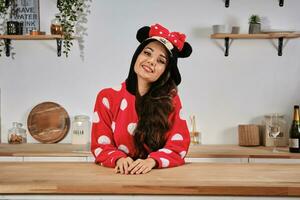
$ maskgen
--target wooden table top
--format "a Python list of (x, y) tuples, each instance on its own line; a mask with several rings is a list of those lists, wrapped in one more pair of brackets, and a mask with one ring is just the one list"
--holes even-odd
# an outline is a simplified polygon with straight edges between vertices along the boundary
[(103, 194), (112, 194), (116, 195), (121, 194), (142, 194), (160, 195), (163, 194), (173, 195), (177, 194), (184, 195), (231, 195), (235, 196), (239, 195), (244, 196), (300, 196), (300, 164), (265, 164), (255, 163), (251, 164), (225, 163), (189, 163), (183, 166), (166, 169), (154, 169), (150, 173), (143, 175), (126, 175), (114, 174), (112, 168), (107, 168), (91, 163), (78, 162), (74, 163), (69, 163), (62, 162), (58, 163), (26, 162), (6, 162), (0, 164), (0, 194)]
[[(272, 152), (272, 147), (265, 147), (261, 146), (255, 147), (243, 147), (236, 145), (191, 145), (188, 153), (186, 158), (282, 158), (287, 159), (291, 158), (296, 159), (300, 159), (300, 154), (294, 153), (289, 153), (288, 148), (286, 147), (280, 147), (277, 153)], [(57, 144), (0, 144), (0, 156), (25, 156), (58, 157), (64, 156), (69, 157), (81, 157), (92, 156), (88, 146), (84, 145), (79, 145), (63, 144), (59, 143)]]

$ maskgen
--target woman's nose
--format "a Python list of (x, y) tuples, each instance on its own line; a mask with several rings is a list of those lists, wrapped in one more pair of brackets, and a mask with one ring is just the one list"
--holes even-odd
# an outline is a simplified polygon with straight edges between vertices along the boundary
[(149, 64), (153, 66), (155, 66), (155, 59), (153, 58), (149, 58), (148, 61)]

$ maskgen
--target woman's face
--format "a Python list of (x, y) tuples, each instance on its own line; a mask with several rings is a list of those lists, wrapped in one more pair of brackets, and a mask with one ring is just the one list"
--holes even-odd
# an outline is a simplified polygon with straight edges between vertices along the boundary
[(138, 79), (141, 79), (146, 82), (151, 83), (155, 82), (163, 73), (165, 70), (168, 63), (168, 54), (166, 49), (160, 42), (156, 41), (148, 43), (138, 56), (134, 66), (134, 70), (138, 77)]

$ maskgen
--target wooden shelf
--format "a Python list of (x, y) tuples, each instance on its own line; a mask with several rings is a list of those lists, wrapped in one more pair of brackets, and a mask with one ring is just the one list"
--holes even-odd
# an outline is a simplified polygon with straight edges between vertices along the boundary
[(278, 39), (278, 56), (282, 56), (282, 53), (283, 39), (287, 39), (300, 38), (300, 32), (294, 32), (290, 33), (284, 32), (276, 32), (272, 33), (268, 33), (252, 34), (227, 34), (223, 33), (213, 34), (211, 35), (211, 39), (224, 39), (225, 41), (225, 56), (228, 56), (229, 54), (229, 40), (232, 39)]
[(63, 36), (61, 35), (0, 35), (0, 39), (4, 39), (19, 40), (50, 40), (63, 39)]
[(298, 32), (295, 32), (291, 33), (270, 33), (252, 34), (227, 34), (223, 33), (213, 34), (211, 36), (212, 39), (223, 39), (227, 38), (234, 39), (277, 39), (282, 37), (285, 38), (296, 38), (300, 37), (300, 33)]
[(57, 56), (61, 57), (61, 48), (63, 36), (61, 35), (0, 35), (0, 39), (4, 40), (5, 44), (5, 52), (7, 57), (11, 56), (10, 55), (10, 50), (11, 40), (56, 40), (57, 42)]
[[(227, 9), (230, 5), (230, 0), (225, 0), (225, 6)], [(284, 0), (279, 0), (279, 6), (282, 7), (284, 6)]]

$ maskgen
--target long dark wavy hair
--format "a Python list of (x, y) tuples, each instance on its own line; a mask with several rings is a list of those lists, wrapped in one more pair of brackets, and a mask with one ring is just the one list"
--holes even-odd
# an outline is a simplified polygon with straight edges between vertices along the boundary
[(151, 40), (143, 43), (138, 47), (133, 57), (131, 64), (131, 68), (126, 83), (128, 91), (136, 96), (136, 100), (135, 104), (136, 110), (138, 117), (138, 121), (137, 126), (134, 132), (134, 142), (136, 149), (136, 153), (134, 159), (140, 158), (144, 159), (148, 157), (149, 151), (156, 151), (164, 146), (166, 141), (166, 133), (172, 126), (168, 120), (170, 113), (174, 110), (172, 100), (174, 96), (177, 92), (177, 87), (174, 81), (170, 75), (170, 69), (174, 62), (172, 58), (169, 53), (169, 59), (168, 64), (165, 70), (158, 80), (151, 84), (149, 91), (144, 95), (140, 97), (137, 87), (138, 87), (136, 74), (134, 71), (134, 65), (137, 58), (147, 44), (151, 43)]

